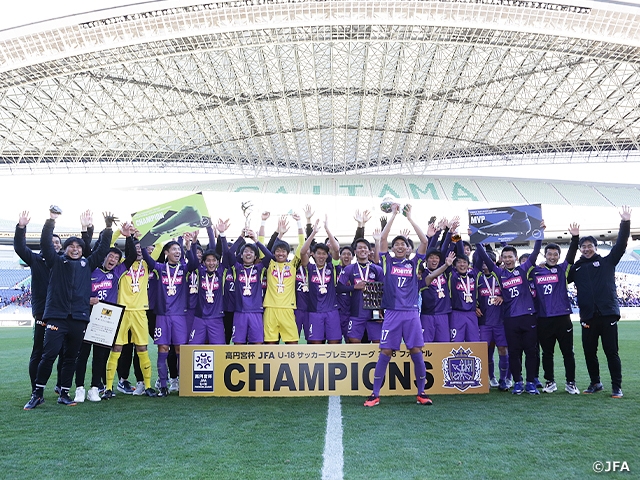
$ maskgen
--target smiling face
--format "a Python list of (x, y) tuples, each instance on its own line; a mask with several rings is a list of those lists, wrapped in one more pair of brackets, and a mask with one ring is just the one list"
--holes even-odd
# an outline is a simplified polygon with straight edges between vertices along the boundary
[(597, 248), (591, 241), (587, 240), (582, 243), (579, 248), (581, 253), (585, 258), (589, 259), (594, 256), (597, 252)]
[(82, 248), (79, 243), (74, 241), (70, 244), (69, 244), (65, 250), (65, 255), (70, 258), (74, 260), (80, 259), (82, 256)]
[(435, 254), (432, 254), (428, 256), (427, 261), (427, 268), (432, 271), (438, 268), (440, 260), (440, 256), (439, 256)]
[(394, 254), (396, 258), (403, 258), (407, 255), (408, 247), (404, 240), (400, 239), (398, 239), (393, 243), (392, 247), (392, 251)]
[(501, 258), (505, 268), (510, 269), (511, 269), (515, 268), (516, 264), (516, 255), (511, 251), (503, 251), (501, 254)]
[(103, 268), (108, 271), (112, 270), (115, 266), (117, 266), (120, 261), (120, 255), (114, 252), (109, 252), (105, 258), (104, 262), (103, 263)]
[(175, 264), (179, 263), (181, 256), (181, 249), (179, 245), (175, 244), (174, 244), (167, 250), (165, 250), (165, 254), (168, 262), (174, 264)]
[(556, 249), (550, 248), (545, 251), (545, 260), (548, 266), (553, 266), (557, 265), (560, 257), (560, 252)]
[(242, 257), (243, 263), (245, 266), (249, 266), (254, 264), (256, 258), (255, 251), (251, 248), (247, 246), (243, 249), (242, 253)]
[[(352, 262), (353, 256), (352, 252), (348, 248), (344, 248), (340, 255), (340, 261), (343, 266), (349, 265)], [(357, 253), (357, 246), (356, 248), (356, 255)]]
[(274, 256), (277, 263), (283, 263), (287, 261), (288, 255), (288, 251), (285, 249), (281, 247), (277, 247), (274, 252)]
[(207, 272), (211, 273), (215, 271), (218, 267), (219, 263), (218, 259), (213, 255), (207, 255), (204, 259), (204, 264), (206, 268)]
[(469, 265), (468, 261), (465, 260), (461, 258), (456, 260), (455, 267), (456, 270), (459, 274), (464, 275), (467, 273)]
[(322, 268), (326, 263), (329, 255), (325, 250), (321, 248), (317, 248), (315, 252), (312, 255), (316, 264), (316, 266)]
[(356, 257), (357, 261), (361, 263), (365, 263), (369, 260), (370, 250), (370, 249), (366, 243), (360, 242), (356, 245), (356, 251), (355, 249)]
[(55, 252), (58, 253), (62, 248), (62, 244), (60, 238), (56, 236), (53, 236), (52, 241)]

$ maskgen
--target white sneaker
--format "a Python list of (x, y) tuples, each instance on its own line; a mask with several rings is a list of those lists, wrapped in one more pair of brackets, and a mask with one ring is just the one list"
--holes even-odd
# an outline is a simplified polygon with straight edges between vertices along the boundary
[(177, 378), (171, 378), (173, 379), (169, 379), (169, 392), (178, 392), (179, 390), (179, 379)]
[(553, 392), (557, 391), (557, 386), (555, 382), (553, 381), (547, 381), (542, 391), (546, 393), (553, 393)]
[(509, 389), (510, 388), (513, 386), (513, 382), (512, 378), (508, 378), (507, 380), (506, 378), (506, 385)]
[(490, 378), (490, 387), (495, 388), (497, 388), (499, 385), (499, 381), (494, 378)]
[(101, 398), (98, 387), (91, 387), (91, 388), (88, 393), (87, 398), (89, 401), (93, 402), (97, 402), (101, 401)]
[(137, 382), (134, 390), (133, 393), (134, 396), (139, 396), (144, 395), (145, 391), (145, 386), (144, 382)]
[(577, 387), (575, 383), (576, 382), (567, 382), (565, 386), (565, 391), (570, 394), (580, 394), (580, 390)]
[(80, 386), (76, 388), (75, 399), (74, 397), (74, 402), (79, 403), (83, 403), (85, 400), (85, 396), (86, 394), (84, 386)]

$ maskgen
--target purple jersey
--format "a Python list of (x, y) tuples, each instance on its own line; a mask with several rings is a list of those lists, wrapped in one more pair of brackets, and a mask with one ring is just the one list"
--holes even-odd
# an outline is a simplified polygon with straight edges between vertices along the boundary
[(477, 303), (482, 315), (478, 320), (479, 325), (503, 325), (502, 312), (502, 306), (493, 304), (493, 298), (502, 295), (499, 279), (495, 273), (491, 273), (488, 277), (484, 273), (480, 272), (477, 277), (478, 298)]
[(350, 293), (350, 316), (355, 318), (368, 320), (372, 318), (372, 310), (363, 308), (363, 290), (354, 289), (354, 286), (365, 280), (373, 282), (382, 282), (384, 278), (381, 267), (372, 263), (362, 264), (357, 263), (346, 266), (341, 272), (338, 281), (338, 292)]
[(335, 269), (331, 262), (331, 256), (329, 256), (326, 263), (323, 268), (319, 268), (314, 264), (308, 264), (307, 268), (309, 283), (309, 295), (308, 312), (328, 312), (337, 310), (337, 297), (335, 281), (336, 277)]
[(522, 264), (510, 270), (505, 268), (497, 267), (493, 261), (488, 257), (482, 245), (478, 245), (478, 251), (481, 258), (490, 271), (494, 272), (498, 275), (502, 288), (504, 301), (503, 306), (505, 318), (512, 318), (536, 313), (536, 310), (530, 284), (527, 278), (527, 273), (535, 263), (541, 247), (541, 240), (536, 240), (533, 251), (527, 260)]
[(236, 300), (235, 293), (235, 281), (234, 272), (232, 268), (226, 268), (223, 276), (224, 280), (223, 285), (223, 290), (224, 292), (223, 297), (224, 311), (232, 312), (235, 311), (235, 304)]
[(260, 263), (247, 267), (240, 263), (236, 263), (234, 267), (235, 275), (235, 311), (247, 313), (252, 312), (263, 312), (263, 293), (262, 282), (263, 272), (266, 267), (261, 261)]
[(431, 272), (425, 268), (421, 275), (419, 282), (419, 286), (422, 299), (421, 314), (432, 315), (443, 315), (452, 312), (451, 301), (451, 297), (447, 282), (447, 277), (444, 273), (433, 279), (429, 285), (425, 285), (425, 279)]
[(204, 265), (198, 265), (198, 275), (196, 275), (200, 282), (197, 296), (198, 300), (195, 309), (195, 316), (202, 319), (216, 318), (224, 316), (223, 305), (223, 296), (222, 275), (224, 270), (224, 266), (219, 266), (216, 271), (209, 273)]
[(158, 285), (156, 272), (152, 269), (148, 269), (149, 273), (148, 280), (148, 300), (149, 310), (154, 311), (155, 313), (157, 303), (158, 289)]
[(417, 268), (418, 262), (425, 260), (425, 254), (417, 254), (411, 259), (398, 259), (386, 252), (381, 254), (381, 262), (384, 274), (384, 283), (382, 305), (383, 309), (396, 310), (418, 310), (418, 283)]
[[(340, 313), (341, 317), (350, 315), (351, 301), (351, 297), (350, 292), (341, 291), (337, 288), (337, 300), (338, 310)], [(336, 275), (339, 280), (341, 273), (347, 266), (338, 265), (335, 267), (336, 271)]]
[(475, 311), (477, 300), (477, 287), (476, 283), (477, 273), (474, 268), (469, 268), (466, 274), (462, 275), (454, 269), (451, 271), (449, 279), (449, 287), (451, 299), (452, 310), (465, 311)]
[[(296, 303), (298, 311), (308, 311), (309, 293), (308, 277), (307, 272), (302, 266), (299, 266), (296, 273)], [(266, 287), (266, 279), (265, 281), (265, 289)]]
[(186, 263), (182, 260), (178, 264), (174, 265), (156, 262), (148, 253), (146, 249), (142, 249), (142, 254), (149, 267), (157, 272), (158, 278), (156, 309), (157, 315), (170, 316), (174, 316), (185, 315), (187, 307), (187, 299), (188, 287), (186, 279), (187, 275)]
[(198, 302), (199, 292), (198, 286), (199, 282), (199, 269), (194, 271), (190, 271), (187, 278), (188, 288), (188, 310), (195, 310)]
[(121, 263), (108, 272), (99, 267), (92, 272), (91, 279), (92, 286), (91, 297), (95, 297), (102, 301), (117, 303), (118, 295), (118, 285), (120, 277), (126, 270), (125, 264)]
[(566, 261), (553, 267), (534, 267), (529, 274), (536, 292), (539, 317), (552, 317), (571, 314), (572, 311), (567, 289), (567, 278), (569, 265)]

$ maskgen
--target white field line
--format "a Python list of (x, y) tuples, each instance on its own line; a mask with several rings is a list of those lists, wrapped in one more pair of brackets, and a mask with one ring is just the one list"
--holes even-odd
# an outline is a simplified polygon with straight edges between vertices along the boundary
[(343, 435), (341, 407), (340, 396), (330, 396), (328, 404), (327, 424), (323, 457), (324, 459), (322, 471), (322, 480), (343, 480), (343, 443), (342, 439)]

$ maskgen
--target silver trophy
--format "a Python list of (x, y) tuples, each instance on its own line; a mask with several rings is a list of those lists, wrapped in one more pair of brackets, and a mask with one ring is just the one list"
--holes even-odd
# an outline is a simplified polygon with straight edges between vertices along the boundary
[(246, 201), (248, 202), (243, 202), (241, 203), (241, 207), (243, 214), (245, 218), (244, 235), (246, 237), (248, 237), (248, 232), (250, 229), (250, 216), (252, 209), (252, 205), (250, 201)]

